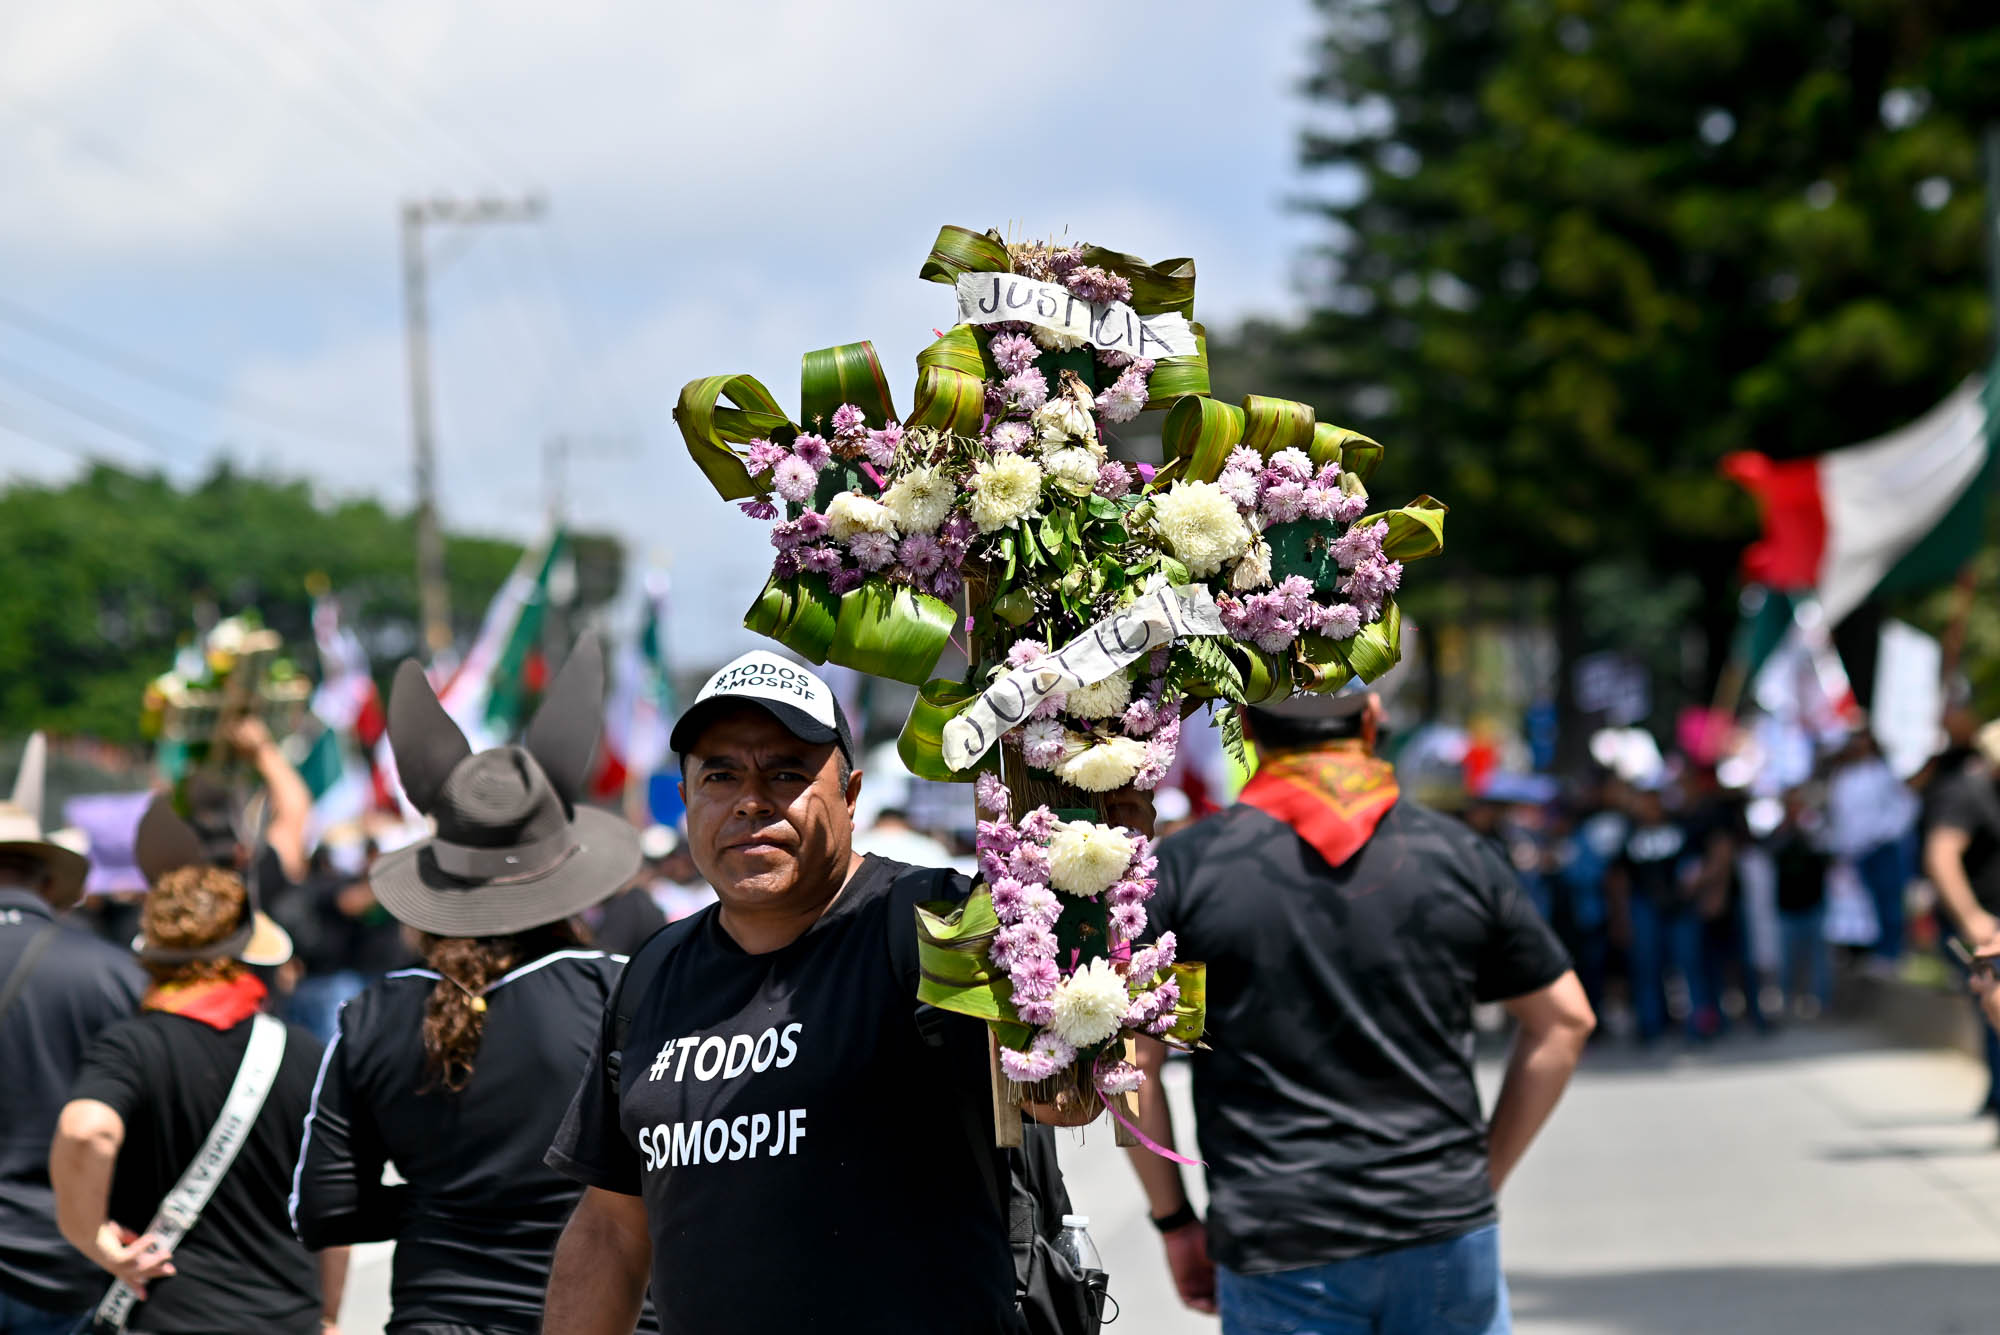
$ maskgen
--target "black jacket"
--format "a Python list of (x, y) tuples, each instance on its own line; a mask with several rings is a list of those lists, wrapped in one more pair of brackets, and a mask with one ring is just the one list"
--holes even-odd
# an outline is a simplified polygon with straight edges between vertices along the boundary
[[(320, 1072), (291, 1203), (295, 1231), (312, 1248), (394, 1238), (393, 1323), (453, 1324), (489, 1330), (536, 1330), (554, 1247), (582, 1189), (541, 1161), (593, 1050), (605, 1006), (625, 958), (594, 951), (563, 949), (522, 965), (491, 985), (473, 1075), (460, 1093), (431, 1087), (420, 1039), (427, 1001), (440, 975), (421, 967), (393, 972), (346, 1004)], [(403, 1183), (383, 1186), (383, 1166), (392, 1161)]]

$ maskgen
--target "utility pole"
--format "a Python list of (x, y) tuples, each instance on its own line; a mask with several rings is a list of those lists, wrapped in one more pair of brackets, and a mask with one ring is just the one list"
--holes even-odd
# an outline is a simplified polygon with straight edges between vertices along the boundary
[(466, 201), (445, 196), (405, 201), (401, 209), (401, 241), (408, 366), (410, 379), (416, 507), (417, 570), (425, 641), (431, 658), (450, 649), (452, 640), (443, 543), (436, 503), (436, 456), (430, 377), (428, 283), (423, 227), (428, 223), (468, 225), (482, 223), (538, 221), (546, 210), (546, 197), (531, 193), (515, 201), (490, 196)]

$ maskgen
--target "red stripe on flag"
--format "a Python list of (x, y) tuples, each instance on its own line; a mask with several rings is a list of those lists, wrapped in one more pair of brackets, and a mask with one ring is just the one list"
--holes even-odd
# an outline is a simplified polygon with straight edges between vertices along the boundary
[(1827, 540), (1827, 520), (1822, 506), (1817, 459), (1777, 461), (1753, 451), (1725, 455), (1720, 466), (1722, 474), (1747, 489), (1758, 504), (1764, 528), (1763, 536), (1746, 548), (1741, 562), (1744, 580), (1785, 591), (1816, 587)]

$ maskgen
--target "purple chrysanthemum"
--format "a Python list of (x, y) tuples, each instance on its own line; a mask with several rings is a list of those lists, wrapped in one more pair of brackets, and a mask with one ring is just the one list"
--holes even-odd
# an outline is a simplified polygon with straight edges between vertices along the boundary
[(1352, 527), (1332, 544), (1330, 551), (1342, 568), (1352, 571), (1364, 563), (1381, 555), (1388, 528), (1386, 521), (1378, 520), (1373, 523)]
[(1294, 522), (1306, 513), (1306, 489), (1300, 482), (1286, 478), (1264, 489), (1261, 501), (1261, 509), (1268, 523), (1274, 526)]
[(1081, 266), (1071, 270), (1062, 281), (1067, 289), (1076, 296), (1095, 303), (1124, 302), (1130, 299), (1132, 291), (1130, 280), (1097, 266)]
[(1110, 910), (1109, 919), (1114, 930), (1123, 940), (1130, 941), (1143, 932), (1147, 921), (1146, 910), (1138, 904), (1116, 905)]
[(1032, 412), (1043, 406), (1047, 401), (1049, 392), (1046, 380), (1041, 370), (1032, 367), (1007, 377), (1002, 388), (1008, 401), (1023, 411)]
[(1240, 508), (1247, 510), (1257, 506), (1260, 492), (1259, 474), (1255, 471), (1231, 466), (1224, 469), (1217, 477), (1216, 484), (1230, 500)]
[(1010, 981), (1014, 986), (1016, 1000), (1036, 1001), (1045, 1000), (1053, 993), (1061, 978), (1060, 971), (1054, 959), (1046, 956), (1025, 957), (1017, 955), (1014, 966), (1010, 971)]
[(1053, 928), (1062, 911), (1061, 901), (1053, 891), (1045, 887), (1037, 886), (1024, 890), (1020, 898), (1018, 912), (1020, 920), (1040, 923), (1044, 927)]
[(782, 460), (774, 467), (772, 485), (777, 494), (789, 503), (803, 504), (812, 498), (818, 482), (818, 474), (810, 464), (795, 455)]
[(822, 545), (815, 545), (799, 548), (797, 555), (803, 569), (813, 573), (830, 574), (840, 569), (842, 563), (838, 552), (830, 546)]
[(898, 550), (899, 559), (912, 575), (920, 579), (928, 579), (944, 566), (946, 557), (938, 541), (932, 534), (916, 533), (904, 538)]
[(1124, 423), (1135, 419), (1146, 406), (1149, 396), (1148, 379), (1136, 366), (1125, 370), (1112, 385), (1097, 396), (1096, 409), (1107, 422)]
[(963, 578), (958, 569), (951, 566), (947, 566), (932, 575), (928, 583), (927, 590), (931, 595), (947, 602), (954, 600), (963, 588)]
[(1134, 476), (1131, 469), (1125, 464), (1114, 460), (1106, 462), (1100, 466), (1095, 491), (1096, 495), (1109, 500), (1118, 500), (1130, 494), (1134, 483)]
[(993, 881), (990, 886), (991, 901), (996, 915), (1003, 925), (1011, 925), (1019, 921), (1023, 893), (1025, 888), (1022, 883), (1011, 877), (1003, 876)]
[(1025, 816), (1018, 825), (1022, 838), (1035, 844), (1046, 844), (1053, 836), (1059, 822), (1054, 812), (1046, 806), (1040, 806)]
[(1046, 849), (1036, 844), (1023, 844), (1009, 856), (1008, 864), (1011, 875), (1025, 882), (1046, 883), (1049, 872), (1049, 856)]
[(1269, 465), (1273, 470), (1292, 480), (1303, 483), (1312, 479), (1313, 469), (1309, 455), (1305, 451), (1295, 448), (1288, 448), (1278, 452), (1271, 457)]
[(1337, 641), (1349, 639), (1356, 635), (1363, 624), (1360, 610), (1348, 603), (1339, 603), (1324, 608), (1316, 628), (1318, 633)]
[(1304, 511), (1307, 517), (1317, 520), (1333, 520), (1339, 512), (1342, 494), (1337, 487), (1329, 488), (1316, 483), (1305, 488), (1303, 502)]
[(757, 520), (770, 520), (777, 518), (778, 510), (769, 500), (758, 499), (741, 502), (738, 507), (747, 515)]
[(1125, 735), (1133, 737), (1142, 737), (1148, 735), (1158, 726), (1160, 721), (1155, 700), (1149, 696), (1143, 696), (1130, 702), (1121, 719)]
[(1015, 421), (997, 423), (988, 434), (987, 443), (995, 453), (1015, 453), (1026, 447), (1033, 440), (1033, 430), (1027, 423)]
[(865, 578), (863, 572), (852, 567), (842, 567), (831, 574), (829, 581), (830, 591), (837, 596), (850, 592), (860, 587)]
[(1177, 757), (1182, 722), (1177, 715), (1170, 715), (1147, 741), (1145, 758), (1134, 778), (1134, 785), (1143, 790), (1152, 790), (1167, 775)]
[(759, 438), (748, 443), (745, 458), (746, 469), (754, 476), (767, 472), (787, 455), (786, 448), (767, 439)]
[(1005, 659), (1006, 665), (1010, 668), (1025, 667), (1047, 656), (1050, 652), (1047, 645), (1037, 640), (1024, 638), (1016, 641), (1009, 648)]
[(843, 403), (834, 412), (831, 419), (832, 428), (836, 433), (845, 434), (865, 427), (865, 415), (860, 408), (852, 404)]
[(817, 434), (806, 433), (795, 438), (792, 448), (793, 453), (815, 470), (823, 470), (831, 462), (832, 454), (830, 444)]
[(975, 781), (975, 794), (976, 806), (981, 810), (998, 813), (1006, 813), (1010, 809), (1011, 795), (1004, 783), (997, 775), (986, 772), (978, 775)]
[(864, 531), (854, 535), (849, 541), (848, 547), (856, 562), (863, 570), (870, 571), (880, 570), (893, 562), (896, 556), (896, 542), (888, 533)]
[(796, 532), (802, 540), (810, 542), (826, 536), (830, 531), (830, 524), (822, 513), (808, 510), (801, 513), (794, 522)]
[(1039, 356), (1042, 349), (1031, 338), (1021, 334), (1006, 334), (995, 337), (990, 344), (990, 351), (995, 363), (1004, 375), (1011, 376), (1032, 366)]
[(1025, 762), (1035, 768), (1050, 769), (1064, 757), (1064, 731), (1059, 723), (1052, 720), (1038, 720), (1028, 723), (1023, 731), (1022, 751)]

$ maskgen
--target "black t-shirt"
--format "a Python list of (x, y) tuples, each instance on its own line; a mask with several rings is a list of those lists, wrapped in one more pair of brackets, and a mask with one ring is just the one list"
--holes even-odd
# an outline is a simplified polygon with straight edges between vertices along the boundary
[[(457, 1093), (432, 1087), (422, 1045), (423, 1016), (440, 975), (428, 969), (399, 970), (345, 1004), (318, 1080), (291, 1203), (294, 1228), (315, 1248), (395, 1238), (391, 1323), (442, 1324), (492, 1331), (533, 1331), (538, 1327), (553, 1249), (582, 1189), (544, 1164), (543, 1157), (593, 1050), (603, 1012), (625, 959), (592, 950), (564, 950), (522, 964), (488, 986), (481, 1040), (469, 1082)], [(386, 1162), (394, 1163), (405, 1184), (382, 1186)]]
[(1678, 911), (1691, 903), (1684, 874), (1703, 856), (1699, 832), (1672, 820), (1654, 824), (1635, 825), (1627, 834), (1617, 864), (1626, 876), (1631, 898), (1649, 903), (1661, 911)]
[(1963, 856), (1964, 867), (1976, 898), (1986, 911), (2000, 914), (2000, 790), (1991, 771), (1981, 764), (1967, 764), (1937, 783), (1929, 795), (1928, 826), (1963, 831), (1970, 838)]
[[(321, 1052), (319, 1041), (301, 1027), (289, 1026), (281, 1069), (241, 1150), (194, 1226), (174, 1251), (175, 1275), (150, 1283), (148, 1300), (133, 1310), (131, 1328), (166, 1335), (210, 1335), (220, 1329), (275, 1335), (311, 1335), (319, 1329), (321, 1293), (316, 1261), (291, 1233), (285, 1204)], [(242, 1061), (253, 1025), (246, 1019), (225, 1032), (188, 1017), (150, 1010), (108, 1029), (92, 1045), (70, 1097), (102, 1101), (120, 1114), (126, 1128), (110, 1191), (110, 1218), (136, 1233), (146, 1230), (158, 1206), (210, 1134)]]
[(1563, 949), (1492, 845), (1455, 820), (1402, 800), (1385, 815), (1369, 843), (1337, 869), (1283, 823), (1250, 806), (1238, 806), (1163, 841), (1151, 925), (1176, 933), (1180, 957), (1208, 964), (1206, 1048), (1192, 1058), (1198, 1135), (1210, 1187), (1209, 1246), (1215, 1261), (1245, 1274), (1300, 1268), (1461, 1234), (1494, 1220), (1484, 1125), (1474, 1075), (1473, 1005), (1522, 995), (1553, 983), (1570, 968)]
[[(106, 1027), (132, 1015), (146, 980), (130, 954), (95, 938), (79, 926), (66, 923), (54, 930), (0, 1026), (0, 1292), (33, 1307), (56, 1311), (80, 1310), (100, 1297), (109, 1283), (105, 1273), (69, 1245), (57, 1231), (48, 1168), (49, 1146), (72, 1081), (92, 1040)], [(55, 921), (47, 903), (29, 891), (0, 890), (0, 988), (15, 968), (28, 944)]]
[(673, 1335), (791, 1335), (803, 1331), (990, 1335), (1017, 1330), (1006, 1229), (985, 1186), (954, 1100), (975, 1096), (986, 1080), (983, 1025), (954, 1015), (942, 1050), (925, 1047), (915, 1027), (913, 993), (891, 956), (890, 933), (914, 934), (905, 901), (891, 890), (898, 875), (921, 876), (962, 897), (966, 881), (868, 857), (829, 910), (799, 940), (775, 952), (747, 955), (724, 930), (712, 905), (667, 955), (643, 998), (626, 999), (633, 1018), (615, 1098), (603, 1070), (604, 1035), (548, 1157), (551, 1164), (586, 1184), (644, 1198), (653, 1247), (652, 1292), (663, 1330)]
[(1830, 858), (1808, 831), (1786, 825), (1773, 834), (1768, 846), (1775, 874), (1777, 908), (1784, 913), (1808, 913), (1822, 906)]

